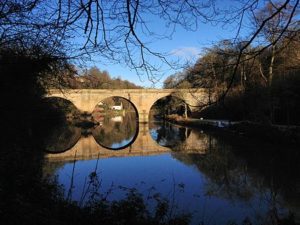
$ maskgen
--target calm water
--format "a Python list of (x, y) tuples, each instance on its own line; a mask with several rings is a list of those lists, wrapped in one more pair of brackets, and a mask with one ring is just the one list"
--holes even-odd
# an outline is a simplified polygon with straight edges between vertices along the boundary
[[(231, 221), (241, 224), (247, 218), (256, 223), (260, 223), (270, 217), (274, 213), (280, 217), (286, 216), (289, 212), (293, 213), (299, 223), (299, 179), (296, 161), (288, 154), (273, 156), (274, 147), (251, 142), (243, 141), (198, 130), (176, 126), (166, 123), (151, 123), (144, 125), (136, 126), (136, 122), (124, 117), (113, 120), (110, 120), (90, 132), (90, 135), (81, 136), (77, 128), (59, 129), (63, 135), (56, 134), (49, 140), (53, 141), (57, 137), (63, 137), (58, 140), (55, 145), (49, 145), (48, 150), (59, 153), (46, 155), (47, 161), (44, 169), (45, 173), (57, 177), (58, 182), (64, 187), (66, 198), (70, 198), (84, 204), (89, 198), (90, 193), (88, 189), (89, 175), (93, 172), (97, 172), (97, 181), (93, 187), (103, 194), (109, 192), (108, 197), (111, 201), (124, 198), (127, 188), (135, 188), (144, 195), (145, 201), (149, 195), (158, 193), (168, 199), (174, 207), (173, 213), (186, 212), (192, 213), (193, 217), (192, 223), (197, 225), (200, 221), (206, 224), (226, 224)], [(148, 206), (152, 207), (150, 199)], [(112, 147), (120, 150), (111, 150)], [(102, 146), (110, 147), (106, 149)]]
[(105, 116), (98, 126), (94, 129), (93, 129), (92, 133), (94, 137), (98, 144), (104, 147), (109, 148), (113, 150), (117, 150), (125, 147), (131, 144), (135, 139), (138, 128), (138, 124), (135, 111), (131, 113), (124, 113), (120, 115), (110, 116)]

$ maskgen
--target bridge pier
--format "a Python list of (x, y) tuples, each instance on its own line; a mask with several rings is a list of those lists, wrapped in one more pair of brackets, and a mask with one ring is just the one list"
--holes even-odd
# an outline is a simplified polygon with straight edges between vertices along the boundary
[(138, 119), (139, 123), (148, 123), (149, 117), (149, 112), (145, 111), (147, 110), (142, 110), (142, 112), (138, 112)]

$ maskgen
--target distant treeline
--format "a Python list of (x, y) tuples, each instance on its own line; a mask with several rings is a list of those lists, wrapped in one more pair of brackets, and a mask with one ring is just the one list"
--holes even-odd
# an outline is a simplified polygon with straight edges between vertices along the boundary
[(84, 89), (82, 88), (92, 89), (139, 89), (143, 87), (136, 85), (133, 83), (126, 80), (122, 80), (120, 77), (114, 78), (112, 78), (110, 74), (106, 71), (102, 71), (98, 68), (97, 67), (93, 67), (81, 73), (77, 72), (71, 72), (69, 71), (65, 76), (65, 86), (75, 89)]
[[(164, 88), (206, 88), (218, 96), (218, 101), (205, 109), (201, 108), (201, 116), (214, 119), (251, 120), (251, 121), (284, 124), (300, 124), (300, 104), (300, 33), (284, 39), (274, 45), (270, 44), (269, 48), (263, 50), (261, 46), (248, 46), (244, 52), (240, 55), (240, 50), (243, 46), (244, 42), (233, 42), (226, 40), (220, 42), (211, 48), (207, 48), (194, 65), (179, 73), (169, 76), (164, 82)], [(236, 64), (238, 57), (240, 57), (240, 62)]]

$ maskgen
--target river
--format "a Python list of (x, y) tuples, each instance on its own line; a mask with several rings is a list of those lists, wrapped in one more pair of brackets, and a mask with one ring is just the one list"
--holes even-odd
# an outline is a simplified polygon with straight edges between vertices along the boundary
[(274, 217), (283, 218), (293, 214), (296, 221), (300, 221), (299, 178), (297, 164), (289, 154), (273, 154), (279, 147), (265, 144), (221, 133), (183, 127), (164, 122), (153, 121), (148, 124), (139, 124), (129, 115), (119, 115), (114, 117), (104, 119), (96, 128), (83, 132), (79, 127), (71, 127), (59, 129), (48, 139), (48, 143), (44, 175), (56, 178), (58, 183), (64, 188), (65, 197), (83, 204), (89, 200), (95, 192), (106, 196), (110, 200), (119, 200), (125, 197), (127, 191), (133, 189), (142, 194), (149, 207), (154, 207), (150, 197), (158, 194), (169, 201), (171, 213), (176, 214), (184, 211), (192, 214), (192, 224), (226, 224), (230, 223), (242, 224), (246, 221), (250, 221), (254, 224), (262, 224)]

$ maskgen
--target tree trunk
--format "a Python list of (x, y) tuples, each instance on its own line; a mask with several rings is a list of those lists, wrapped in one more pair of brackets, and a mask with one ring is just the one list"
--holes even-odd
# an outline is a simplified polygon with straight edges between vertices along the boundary
[(272, 84), (273, 78), (273, 69), (275, 57), (275, 52), (276, 50), (275, 45), (272, 45), (272, 52), (270, 64), (269, 69), (269, 86), (273, 85)]
[(187, 112), (187, 105), (188, 104), (184, 103), (184, 109), (185, 107), (184, 111), (185, 109), (184, 113), (184, 117), (187, 118), (188, 117)]

